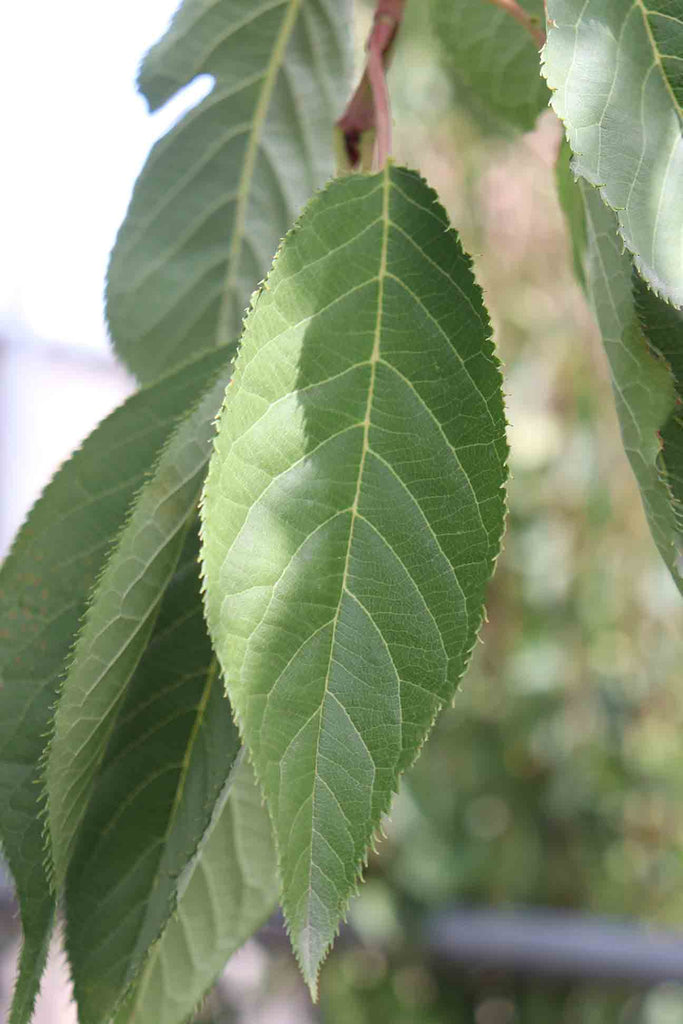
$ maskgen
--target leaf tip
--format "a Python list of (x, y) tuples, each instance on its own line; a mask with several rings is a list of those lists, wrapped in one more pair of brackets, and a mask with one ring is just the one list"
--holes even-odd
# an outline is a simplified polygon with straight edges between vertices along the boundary
[(321, 967), (331, 946), (330, 942), (321, 944), (319, 934), (310, 926), (305, 928), (297, 935), (293, 932), (290, 933), (290, 939), (305, 983), (309, 991), (311, 999), (314, 1004), (318, 1002), (319, 990), (319, 976)]

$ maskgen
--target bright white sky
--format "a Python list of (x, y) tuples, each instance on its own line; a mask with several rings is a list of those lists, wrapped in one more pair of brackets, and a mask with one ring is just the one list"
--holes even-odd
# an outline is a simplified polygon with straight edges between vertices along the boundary
[(1, 20), (0, 93), (4, 98), (0, 127), (3, 142), (0, 163), (0, 332), (12, 334), (12, 324), (22, 323), (41, 338), (102, 349), (106, 343), (102, 315), (102, 294), (108, 254), (127, 205), (133, 183), (153, 141), (186, 109), (207, 91), (207, 80), (196, 83), (152, 117), (148, 115), (145, 102), (135, 89), (136, 68), (144, 52), (163, 32), (175, 8), (177, 0), (119, 0), (114, 4), (94, 3), (90, 0), (31, 1), (5, 4)]

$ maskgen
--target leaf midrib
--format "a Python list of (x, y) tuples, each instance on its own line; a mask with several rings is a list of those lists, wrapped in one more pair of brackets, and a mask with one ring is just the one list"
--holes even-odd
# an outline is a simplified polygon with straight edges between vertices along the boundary
[(171, 833), (179, 808), (181, 804), (190, 767), (192, 755), (200, 730), (206, 716), (206, 711), (211, 694), (218, 675), (218, 663), (216, 655), (211, 658), (206, 674), (206, 680), (199, 704), (196, 709), (195, 719), (182, 761), (180, 776), (164, 839), (164, 846)]
[[(358, 510), (367, 453), (369, 449), (369, 434), (377, 364), (380, 358), (384, 287), (387, 271), (387, 256), (389, 229), (389, 193), (390, 185), (389, 166), (388, 162), (384, 169), (382, 188), (382, 230), (380, 262), (377, 278), (377, 309), (372, 352), (370, 358), (370, 376), (363, 429), (362, 448), (355, 493), (350, 512), (349, 535), (338, 603), (332, 622), (331, 653), (334, 648), (337, 630), (343, 599), (348, 590), (347, 584), (355, 527), (359, 515)], [(315, 745), (314, 782), (311, 800), (311, 822), (315, 821), (315, 791), (319, 773), (318, 769), (324, 705), (328, 696), (332, 659), (330, 655), (320, 704), (318, 730)], [(307, 896), (306, 935), (312, 934), (311, 908), (313, 857), (312, 851), (314, 831), (312, 827), (311, 832)]]
[(228, 256), (228, 267), (218, 319), (216, 344), (220, 343), (229, 337), (230, 310), (229, 306), (230, 296), (235, 284), (237, 262), (242, 248), (245, 231), (247, 205), (251, 196), (251, 186), (261, 134), (267, 114), (276, 80), (283, 62), (285, 50), (301, 7), (302, 0), (289, 0), (289, 6), (282, 23), (269, 61), (254, 115), (236, 195), (235, 217)]
[[(169, 816), (163, 839), (160, 844), (161, 855), (152, 881), (144, 905), (148, 908), (161, 876), (161, 869), (164, 859), (163, 854), (176, 821), (181, 804), (189, 771), (192, 754), (202, 725), (206, 716), (206, 711), (213, 688), (218, 676), (218, 665), (217, 656), (213, 655), (206, 672), (206, 680), (199, 703), (195, 711), (195, 718), (189, 738), (180, 767), (180, 772), (173, 803)], [(173, 912), (172, 908), (162, 927), (166, 926)], [(144, 919), (138, 930), (138, 941), (144, 925)], [(122, 1004), (124, 993), (117, 1004), (116, 1009)], [(138, 998), (137, 996), (132, 1010), (136, 1009)], [(135, 948), (131, 955), (135, 956)]]

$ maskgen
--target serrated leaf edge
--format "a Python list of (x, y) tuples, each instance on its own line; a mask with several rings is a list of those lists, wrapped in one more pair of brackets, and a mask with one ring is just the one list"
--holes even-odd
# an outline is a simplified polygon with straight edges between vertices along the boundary
[[(341, 923), (346, 921), (350, 900), (358, 894), (364, 870), (367, 866), (369, 853), (382, 838), (382, 820), (388, 813), (398, 789), (396, 785), (385, 807), (380, 810), (380, 820), (372, 835), (365, 854), (355, 868), (355, 886), (346, 897), (335, 934), (328, 943), (314, 971), (310, 971), (292, 940), (291, 928), (285, 914), (285, 929), (291, 944), (294, 955), (306, 982), (313, 1002), (317, 1003), (319, 973), (339, 933)], [(318, 199), (341, 179), (333, 178), (315, 192), (280, 243), (268, 274), (253, 292), (242, 322), (242, 330), (235, 358), (239, 356), (243, 337), (264, 292), (268, 290), (268, 281), (286, 243), (299, 229), (299, 222), (316, 203)], [(263, 783), (259, 775), (244, 734), (244, 725), (237, 709), (233, 705), (233, 715), (243, 744), (272, 824), (279, 878), (282, 878), (281, 855), (270, 805), (264, 794)], [(499, 373), (502, 393), (503, 380), (501, 370), (502, 363), (495, 353), (492, 329), (483, 297), (483, 291), (474, 274), (472, 257), (462, 249), (463, 254), (477, 286), (482, 292), (482, 302), (486, 318), (484, 325), (486, 333), (485, 341), (489, 342), (491, 359)], [(470, 647), (463, 650), (463, 669), (456, 683), (464, 677), (485, 618), (485, 610), (482, 606)], [(429, 726), (416, 750), (413, 760), (401, 770), (398, 780), (417, 760), (438, 716), (448, 702), (444, 700), (436, 709)], [(440, 205), (437, 193), (418, 170), (403, 166), (399, 168), (415, 176), (433, 195), (432, 205)], [(200, 538), (203, 552), (206, 524), (204, 512), (206, 491), (204, 487), (199, 503), (200, 515)], [(504, 494), (503, 524), (507, 515), (507, 493), (505, 484), (507, 480), (509, 447), (506, 442), (506, 456), (502, 464), (506, 479), (500, 489)], [(389, 171), (395, 165), (393, 159), (389, 157), (383, 169), (384, 175), (385, 203), (388, 196)], [(492, 560), (492, 575), (502, 550), (504, 524), (496, 546), (497, 551)], [(215, 420), (217, 427), (230, 398), (230, 386), (228, 385), (223, 402)], [(207, 599), (207, 584), (203, 555), (201, 557), (202, 593), (205, 603)], [(374, 173), (354, 172), (363, 177), (374, 177)], [(213, 449), (215, 453), (217, 438), (216, 433)], [(448, 229), (457, 234), (452, 226)], [(381, 312), (378, 302), (378, 317)], [(386, 226), (386, 215), (383, 219)]]

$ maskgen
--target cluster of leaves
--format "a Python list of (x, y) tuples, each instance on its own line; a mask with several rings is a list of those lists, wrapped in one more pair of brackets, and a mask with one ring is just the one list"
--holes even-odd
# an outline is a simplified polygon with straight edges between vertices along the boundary
[[(375, 173), (339, 177), (303, 205), (332, 173), (332, 126), (349, 86), (351, 4), (346, 0), (185, 0), (164, 37), (142, 62), (140, 87), (154, 109), (200, 73), (213, 76), (214, 90), (155, 146), (139, 179), (109, 267), (107, 313), (115, 348), (142, 388), (95, 431), (52, 481), (35, 507), (1, 571), (0, 826), (21, 906), (24, 941), (11, 1021), (29, 1021), (59, 900), (66, 918), (65, 943), (83, 1024), (172, 1024), (186, 1019), (234, 950), (281, 902), (298, 960), (311, 990), (402, 772), (413, 763), (440, 709), (452, 699), (474, 645), (503, 528), (506, 448), (501, 380), (481, 291), (436, 195), (416, 173), (387, 163)], [(623, 433), (656, 542), (679, 587), (683, 461), (680, 409), (683, 275), (680, 190), (681, 94), (678, 2), (659, 12), (626, 5), (549, 0), (544, 72), (575, 158), (558, 162), (558, 183), (572, 228), (576, 256), (605, 341)], [(542, 6), (531, 2), (516, 21), (484, 0), (458, 5), (432, 0), (435, 26), (474, 103), (513, 128), (528, 128), (548, 100), (536, 43)], [(284, 236), (241, 329), (242, 311)], [(198, 513), (201, 493), (203, 584), (199, 568)]]

